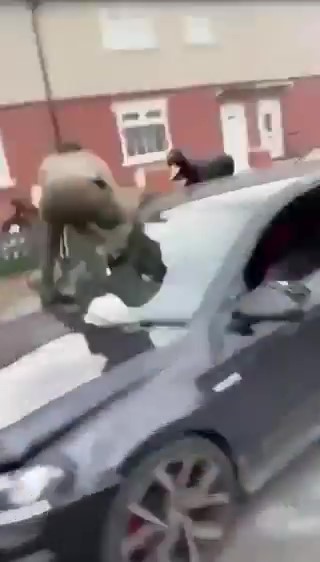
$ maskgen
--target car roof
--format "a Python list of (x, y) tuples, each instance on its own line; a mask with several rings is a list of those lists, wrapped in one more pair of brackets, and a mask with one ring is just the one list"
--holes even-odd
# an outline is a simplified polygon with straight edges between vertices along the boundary
[(141, 210), (140, 216), (142, 220), (147, 221), (156, 219), (162, 211), (177, 207), (188, 202), (236, 191), (251, 187), (256, 188), (260, 186), (272, 183), (279, 180), (297, 181), (298, 179), (309, 180), (315, 176), (320, 176), (320, 162), (308, 162), (301, 161), (293, 163), (275, 163), (270, 169), (250, 170), (235, 175), (208, 181), (204, 183), (194, 185), (187, 189), (178, 186), (174, 192), (156, 197)]

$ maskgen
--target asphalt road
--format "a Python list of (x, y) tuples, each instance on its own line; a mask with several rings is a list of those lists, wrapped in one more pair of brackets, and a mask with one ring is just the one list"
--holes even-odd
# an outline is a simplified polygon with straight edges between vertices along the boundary
[(17, 316), (23, 316), (29, 312), (33, 312), (40, 305), (38, 296), (27, 287), (27, 275), (18, 275), (10, 278), (6, 278), (0, 279), (0, 321), (8, 320)]
[(251, 500), (241, 516), (233, 537), (224, 551), (219, 562), (318, 562), (320, 549), (320, 445), (314, 447), (291, 467), (285, 471), (260, 494)]

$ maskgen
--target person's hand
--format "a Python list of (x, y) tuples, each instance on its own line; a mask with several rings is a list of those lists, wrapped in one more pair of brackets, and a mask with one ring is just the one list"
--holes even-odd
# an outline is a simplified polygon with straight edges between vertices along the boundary
[(32, 203), (35, 208), (39, 209), (42, 193), (42, 189), (40, 185), (36, 184), (34, 184), (31, 188), (31, 199)]
[(170, 167), (170, 172), (169, 179), (170, 181), (174, 181), (176, 177), (177, 177), (180, 172), (180, 167), (174, 164), (171, 164)]
[(140, 167), (136, 169), (134, 173), (134, 178), (135, 184), (138, 188), (140, 191), (144, 191), (146, 187), (146, 176), (145, 171), (143, 167)]

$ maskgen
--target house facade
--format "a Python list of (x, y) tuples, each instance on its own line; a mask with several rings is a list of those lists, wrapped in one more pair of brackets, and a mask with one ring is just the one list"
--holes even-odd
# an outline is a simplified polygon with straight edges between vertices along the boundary
[[(320, 105), (320, 60), (317, 49), (320, 35), (320, 5), (311, 1), (300, 3), (287, 1), (250, 3), (235, 2), (193, 3), (133, 3), (92, 1), (87, 3), (70, 1), (44, 2), (32, 10), (31, 2), (17, 2), (0, 5), (0, 67), (2, 75), (2, 86), (0, 93), (0, 216), (6, 213), (9, 200), (16, 191), (27, 194), (35, 180), (40, 159), (54, 146), (55, 138), (51, 108), (53, 108), (62, 138), (78, 140), (98, 153), (108, 161), (119, 183), (133, 185), (136, 168), (141, 166), (153, 175), (150, 181), (154, 189), (167, 189), (168, 185), (164, 163), (167, 150), (172, 146), (179, 147), (192, 157), (205, 158), (223, 150), (234, 155), (238, 171), (248, 168), (250, 150), (258, 146), (268, 150), (274, 159), (300, 156), (320, 145), (320, 130), (317, 123), (317, 112)], [(50, 106), (40, 57), (42, 56), (53, 102)]]

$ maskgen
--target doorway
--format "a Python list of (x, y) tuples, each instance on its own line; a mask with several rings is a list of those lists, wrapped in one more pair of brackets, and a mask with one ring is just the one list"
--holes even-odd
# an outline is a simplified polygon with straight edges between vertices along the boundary
[(257, 109), (258, 123), (258, 130), (259, 128), (261, 146), (263, 149), (268, 150), (272, 158), (279, 158), (283, 156), (284, 152), (284, 146), (282, 120), (281, 105), (279, 99), (273, 98), (275, 99), (262, 99), (258, 101)]
[(222, 129), (224, 149), (225, 152), (233, 157), (235, 162), (235, 171), (240, 172), (249, 169), (248, 154), (248, 132), (247, 123), (244, 105), (236, 103), (226, 103), (221, 106), (220, 110), (220, 114)]

